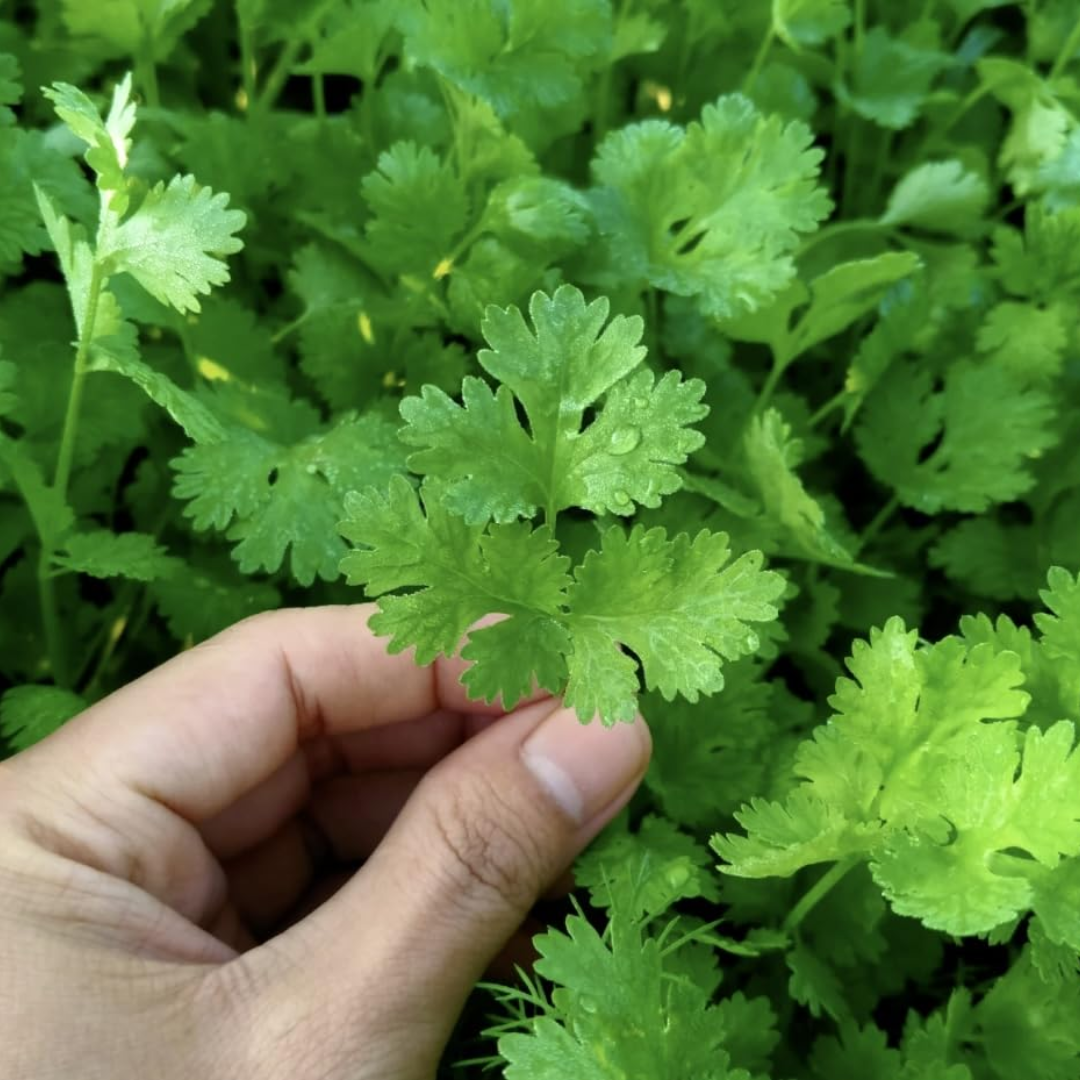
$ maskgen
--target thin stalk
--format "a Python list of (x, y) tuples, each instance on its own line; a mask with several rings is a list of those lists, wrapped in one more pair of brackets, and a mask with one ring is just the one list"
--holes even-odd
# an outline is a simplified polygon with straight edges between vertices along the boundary
[(301, 327), (310, 317), (312, 313), (311, 309), (307, 309), (299, 316), (283, 326), (273, 333), (271, 340), (272, 344), (276, 345)]
[(879, 511), (863, 531), (860, 537), (858, 547), (860, 551), (870, 543), (899, 508), (900, 504), (898, 496), (894, 495)]
[[(603, 66), (598, 85), (594, 109), (594, 124), (595, 140), (597, 144), (602, 140), (607, 131), (609, 122), (613, 80), (615, 64), (610, 63)], [(630, 0), (619, 0), (616, 6), (614, 18), (615, 33), (617, 34), (619, 26), (625, 16)]]
[(1080, 20), (1079, 18), (1058, 54), (1050, 70), (1049, 79), (1053, 80), (1061, 73), (1080, 47)]
[[(250, 109), (256, 101), (256, 80), (257, 70), (251, 29), (244, 20), (239, 19), (239, 42), (241, 54), (241, 71), (242, 85), (245, 103), (245, 110)], [(242, 9), (242, 5), (237, 4), (238, 12)]]
[[(86, 308), (74, 361), (72, 378), (61, 437), (53, 486), (61, 501), (66, 499), (70, 478), (89, 354), (89, 345), (92, 340), (105, 276), (96, 263), (91, 275)], [(42, 617), (51, 669), (58, 684), (67, 685), (68, 675), (62, 628), (60, 624), (51, 565), (56, 546), (53, 538), (43, 539), (37, 570), (38, 586)]]
[(156, 66), (153, 53), (153, 44), (148, 38), (141, 47), (136, 63), (139, 84), (143, 92), (146, 104), (149, 108), (157, 108), (160, 104), (160, 94)]
[(760, 392), (752, 412), (753, 417), (759, 415), (769, 403), (788, 365), (774, 361), (773, 365)]
[(882, 185), (887, 169), (893, 141), (893, 132), (887, 129), (883, 129), (880, 136), (879, 144), (870, 181), (865, 190), (867, 195), (863, 208), (872, 209), (880, 205), (882, 201), (880, 197)]
[(327, 114), (326, 110), (325, 87), (324, 77), (322, 73), (317, 73), (313, 78), (313, 97), (315, 113), (319, 119), (325, 119)]
[(859, 860), (857, 856), (851, 856), (836, 863), (805, 893), (791, 910), (781, 925), (782, 931), (790, 935), (799, 927), (806, 917), (837, 884), (858, 864)]
[(750, 94), (771, 50), (775, 37), (773, 25), (770, 17), (768, 29), (763, 37), (752, 63), (751, 67), (744, 81), (742, 89), (744, 94)]
[(865, 231), (883, 231), (885, 227), (875, 219), (854, 219), (834, 222), (823, 227), (804, 241), (796, 252), (796, 258), (801, 258), (809, 251), (822, 242), (850, 232)]
[(848, 396), (848, 392), (843, 388), (817, 410), (813, 413), (808, 422), (809, 426), (813, 428), (834, 411), (842, 407)]
[(269, 111), (277, 101), (305, 43), (304, 39), (298, 35), (283, 47), (257, 100), (258, 107), (262, 110)]
[(855, 58), (861, 57), (866, 31), (866, 0), (855, 0), (855, 5), (853, 39)]

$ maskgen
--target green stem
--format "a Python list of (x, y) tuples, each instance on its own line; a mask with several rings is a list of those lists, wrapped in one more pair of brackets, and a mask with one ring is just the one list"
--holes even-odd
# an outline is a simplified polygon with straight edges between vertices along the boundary
[[(241, 76), (244, 100), (243, 111), (249, 110), (254, 104), (256, 100), (256, 64), (251, 29), (244, 20), (239, 19), (239, 42), (241, 54)], [(237, 8), (239, 13), (243, 5), (238, 4)]]
[(310, 317), (312, 313), (312, 309), (307, 309), (300, 315), (274, 332), (271, 338), (271, 342), (276, 345), (301, 327)]
[[(593, 114), (594, 120), (594, 143), (598, 145), (608, 131), (615, 63), (608, 63), (603, 67), (598, 84)], [(616, 33), (629, 5), (629, 0), (618, 0), (614, 16), (614, 24)]]
[(805, 893), (791, 910), (783, 922), (781, 929), (789, 935), (795, 931), (814, 908), (860, 861), (857, 856), (851, 856), (836, 863)]
[(816, 427), (824, 418), (837, 409), (842, 407), (849, 395), (847, 389), (841, 389), (823, 405), (813, 413), (808, 422), (809, 426), (812, 428)]
[(1054, 80), (1064, 69), (1080, 47), (1080, 20), (1078, 20), (1058, 54), (1050, 70), (1049, 79)]
[(753, 61), (749, 72), (744, 81), (742, 89), (743, 93), (749, 95), (751, 92), (771, 50), (775, 36), (773, 24), (770, 17), (768, 29), (763, 37)]
[(863, 531), (859, 539), (858, 550), (862, 550), (873, 540), (883, 527), (899, 508), (900, 504), (898, 495), (893, 495), (891, 499), (882, 507)]
[(277, 101), (305, 43), (302, 36), (298, 35), (283, 47), (257, 100), (258, 108), (268, 112)]
[(865, 231), (877, 231), (885, 229), (876, 219), (855, 219), (834, 222), (823, 227), (804, 241), (796, 253), (796, 258), (801, 258), (809, 251), (822, 242), (850, 232)]
[(138, 77), (138, 82), (144, 94), (146, 105), (151, 108), (157, 108), (160, 104), (160, 94), (152, 40), (145, 38), (139, 50), (136, 62), (136, 69)]
[(757, 416), (765, 409), (772, 397), (788, 365), (779, 363), (774, 361), (773, 365), (760, 392), (752, 412), (752, 416)]
[[(89, 345), (93, 338), (98, 309), (105, 278), (99, 265), (95, 264), (91, 275), (82, 327), (74, 361), (72, 378), (62, 431), (53, 486), (60, 500), (65, 502), (69, 484), (89, 353)], [(68, 674), (62, 629), (59, 618), (51, 564), (56, 548), (55, 540), (51, 538), (49, 542), (43, 542), (37, 569), (37, 574), (43, 624), (50, 663), (54, 678), (59, 685), (68, 685)]]
[(866, 0), (855, 0), (854, 26), (853, 35), (854, 54), (856, 59), (862, 54), (866, 28)]
[(319, 73), (313, 76), (313, 96), (315, 112), (316, 116), (320, 119), (326, 119), (326, 111), (325, 87), (323, 74)]

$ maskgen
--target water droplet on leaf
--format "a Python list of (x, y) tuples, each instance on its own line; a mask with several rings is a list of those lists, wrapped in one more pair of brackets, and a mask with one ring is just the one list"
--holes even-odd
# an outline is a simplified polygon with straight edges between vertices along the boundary
[(314, 463), (309, 463), (306, 467), (306, 471), (308, 475), (314, 475), (318, 472), (317, 467)]
[(579, 1000), (580, 1007), (585, 1013), (595, 1014), (598, 1010), (598, 1004), (594, 998), (587, 996), (582, 996)]
[(630, 495), (624, 490), (620, 489), (613, 492), (612, 497), (612, 501), (618, 506), (627, 506), (630, 502)]
[(631, 452), (640, 444), (642, 436), (640, 429), (631, 426), (615, 429), (611, 436), (609, 449), (611, 453), (617, 455), (623, 455)]

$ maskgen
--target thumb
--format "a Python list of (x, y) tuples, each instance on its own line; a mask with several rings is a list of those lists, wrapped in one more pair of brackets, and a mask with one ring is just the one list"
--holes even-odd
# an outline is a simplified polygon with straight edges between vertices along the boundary
[[(354, 1026), (361, 1016), (370, 1053), (372, 1030), (379, 1031), (380, 1049), (395, 1059), (385, 1075), (397, 1078), (430, 1076), (468, 993), (547, 887), (630, 798), (645, 772), (652, 745), (643, 719), (606, 729), (597, 721), (583, 726), (574, 712), (549, 699), (505, 716), (456, 750), (426, 775), (375, 854), (349, 884), (290, 933), (304, 935), (305, 966), (340, 997)], [(402, 1041), (399, 1054), (384, 1045), (393, 1032)]]

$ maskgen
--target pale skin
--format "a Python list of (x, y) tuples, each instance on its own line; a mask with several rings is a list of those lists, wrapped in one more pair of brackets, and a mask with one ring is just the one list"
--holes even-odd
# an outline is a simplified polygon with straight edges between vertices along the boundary
[[(555, 699), (539, 695), (511, 713), (467, 700), (454, 662), (419, 669), (407, 654), (391, 657), (365, 627), (370, 608), (355, 606), (277, 612), (249, 620), (164, 665), (94, 706), (37, 747), (0, 765), (0, 1076), (21, 1080), (430, 1080), (467, 994), (497, 956), (522, 955), (530, 908), (563, 877), (574, 857), (627, 802), (645, 771), (651, 746), (646, 725), (584, 726)], [(361, 864), (352, 874), (319, 879), (326, 852)]]

